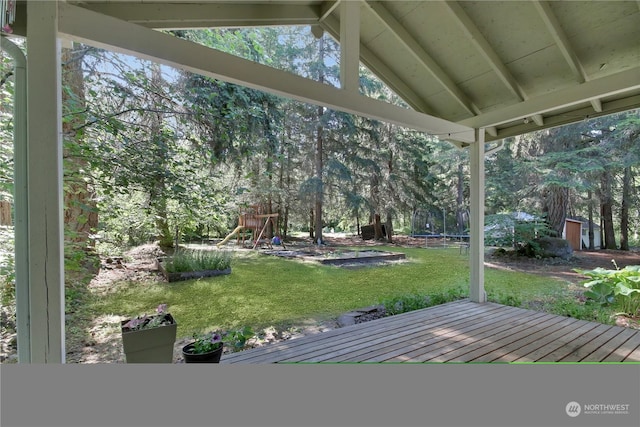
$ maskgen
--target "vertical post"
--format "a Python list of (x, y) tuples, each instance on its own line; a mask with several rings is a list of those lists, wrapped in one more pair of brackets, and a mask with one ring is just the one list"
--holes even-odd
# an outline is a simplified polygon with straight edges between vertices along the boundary
[(340, 70), (341, 88), (356, 93), (359, 91), (359, 49), (360, 41), (359, 37), (360, 29), (360, 1), (342, 1), (340, 4), (341, 9), (340, 36), (340, 45), (341, 51)]
[(27, 165), (27, 130), (26, 103), (27, 92), (26, 69), (26, 58), (18, 46), (4, 37), (0, 37), (0, 48), (14, 58), (15, 87), (14, 96), (14, 191), (15, 213), (15, 250), (16, 298), (16, 318), (18, 337), (18, 362), (28, 362), (30, 357), (29, 311), (28, 248), (27, 242), (28, 238)]
[(58, 38), (58, 24), (57, 1), (28, 1), (27, 5), (28, 93), (27, 101), (28, 137), (28, 218), (29, 228), (28, 245), (30, 316), (30, 363), (65, 363), (64, 329), (64, 276), (62, 176), (61, 90), (61, 79), (60, 46)]
[(470, 220), (470, 299), (475, 302), (486, 302), (486, 294), (484, 288), (484, 213), (485, 195), (484, 191), (485, 177), (484, 167), (485, 147), (484, 128), (476, 129), (476, 142), (470, 145), (470, 170), (471, 174), (470, 185), (470, 203), (471, 207)]
[(445, 248), (447, 247), (446, 240), (446, 211), (443, 207), (443, 248)]

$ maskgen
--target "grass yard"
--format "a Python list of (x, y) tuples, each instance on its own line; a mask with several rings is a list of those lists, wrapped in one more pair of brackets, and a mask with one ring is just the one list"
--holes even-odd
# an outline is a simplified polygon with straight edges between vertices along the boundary
[[(145, 312), (150, 314), (159, 303), (166, 303), (178, 323), (178, 336), (189, 336), (192, 332), (218, 328), (232, 328), (247, 326), (258, 329), (273, 325), (292, 325), (304, 319), (318, 319), (334, 317), (350, 310), (379, 303), (384, 300), (406, 294), (432, 294), (457, 289), (468, 294), (469, 272), (468, 257), (459, 254), (459, 249), (432, 249), (387, 247), (381, 246), (376, 249), (406, 253), (408, 262), (391, 265), (348, 269), (302, 262), (261, 255), (253, 251), (239, 252), (232, 261), (232, 275), (170, 283), (158, 282), (132, 282), (119, 284), (113, 292), (92, 299), (89, 310), (96, 317), (104, 315), (134, 316)], [(525, 300), (556, 293), (567, 286), (564, 282), (526, 273), (486, 269), (486, 290), (490, 299), (503, 303), (511, 298)]]

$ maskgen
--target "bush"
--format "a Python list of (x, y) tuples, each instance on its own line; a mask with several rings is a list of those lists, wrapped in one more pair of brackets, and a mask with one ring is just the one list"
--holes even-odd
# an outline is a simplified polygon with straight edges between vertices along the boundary
[(640, 310), (640, 265), (628, 266), (623, 269), (619, 269), (613, 260), (616, 270), (608, 270), (599, 267), (593, 270), (585, 270), (575, 269), (573, 270), (590, 278), (582, 283), (587, 290), (584, 294), (589, 300), (596, 304), (603, 306), (611, 305), (621, 310), (621, 312), (631, 316), (637, 315)]
[(504, 247), (512, 247), (527, 256), (535, 257), (539, 247), (537, 240), (542, 237), (553, 236), (554, 232), (549, 227), (547, 223), (543, 220), (518, 220), (509, 214), (496, 214), (494, 215), (488, 215), (485, 219), (485, 243), (488, 245)]
[(231, 267), (232, 255), (229, 251), (188, 250), (178, 250), (164, 265), (165, 270), (170, 273), (177, 273), (194, 271), (213, 270), (225, 270)]

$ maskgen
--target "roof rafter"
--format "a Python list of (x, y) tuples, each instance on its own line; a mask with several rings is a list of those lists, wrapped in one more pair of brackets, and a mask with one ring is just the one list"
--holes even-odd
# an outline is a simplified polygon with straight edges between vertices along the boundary
[[(567, 63), (570, 67), (575, 76), (578, 83), (582, 83), (589, 80), (589, 79), (582, 65), (570, 43), (569, 40), (547, 1), (533, 0), (532, 2), (561, 52)], [(595, 111), (599, 112), (603, 111), (600, 101), (596, 99), (591, 101), (591, 103)]]
[(341, 0), (336, 0), (332, 1), (325, 1), (322, 5), (320, 11), (319, 21), (321, 22), (325, 20), (339, 5), (341, 2)]
[[(572, 110), (570, 114), (560, 114), (550, 115), (545, 118), (544, 128), (555, 127), (577, 122), (576, 117), (580, 117), (586, 119), (630, 110), (640, 103), (640, 95), (638, 95), (603, 103), (603, 111), (594, 115), (591, 106), (586, 106), (583, 108)], [(540, 129), (535, 122), (523, 123), (513, 125), (497, 130), (495, 135), (488, 131), (490, 137), (486, 138), (487, 141), (492, 141), (536, 131)]]
[(519, 85), (513, 76), (505, 66), (484, 36), (458, 3), (454, 1), (446, 1), (442, 3), (452, 14), (462, 29), (467, 35), (469, 39), (476, 47), (507, 88), (521, 101), (528, 98), (524, 91)]
[[(625, 71), (585, 82), (579, 85), (570, 87), (529, 99), (525, 101), (467, 119), (459, 121), (459, 123), (476, 128), (485, 128), (491, 126), (498, 126), (516, 120), (531, 117), (555, 110), (559, 110), (588, 102), (593, 99), (622, 94), (640, 89), (640, 68), (636, 67)], [(603, 104), (603, 112), (598, 115), (613, 112)], [(634, 108), (627, 105), (626, 109)], [(529, 132), (537, 129), (532, 129), (524, 132)], [(583, 117), (590, 116), (586, 113)], [(573, 121), (576, 121), (574, 116)]]
[(349, 91), (338, 89), (334, 87), (213, 49), (157, 31), (64, 3), (58, 3), (59, 34), (84, 43), (164, 64), (180, 69), (300, 101), (403, 126), (439, 136), (443, 139), (465, 143), (475, 142), (475, 132), (470, 127), (377, 100)]
[[(422, 99), (387, 65), (364, 45), (360, 42), (360, 59), (362, 63), (370, 69), (375, 71), (376, 76), (381, 80), (399, 96), (410, 106), (416, 110), (428, 114), (433, 114), (433, 109)], [(321, 25), (333, 38), (339, 42), (340, 38), (340, 23), (335, 17), (329, 16), (323, 21)]]
[(364, 1), (369, 8), (420, 63), (447, 91), (470, 115), (475, 115), (480, 112), (480, 109), (474, 105), (468, 97), (455, 83), (440, 66), (422, 47), (415, 39), (389, 11), (382, 3), (376, 2)]
[(317, 6), (293, 4), (288, 5), (274, 4), (266, 4), (262, 5), (235, 3), (165, 3), (161, 5), (150, 3), (106, 3), (82, 2), (79, 6), (96, 12), (147, 27), (159, 29), (202, 28), (234, 26), (238, 27), (277, 25), (310, 25), (317, 24), (320, 18), (321, 8)]

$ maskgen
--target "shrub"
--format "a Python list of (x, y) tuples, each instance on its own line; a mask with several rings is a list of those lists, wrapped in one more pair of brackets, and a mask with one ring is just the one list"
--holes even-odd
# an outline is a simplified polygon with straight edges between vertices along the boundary
[(232, 253), (225, 251), (189, 250), (178, 250), (170, 259), (165, 262), (164, 268), (170, 273), (177, 273), (193, 271), (212, 270), (225, 270), (231, 267)]

